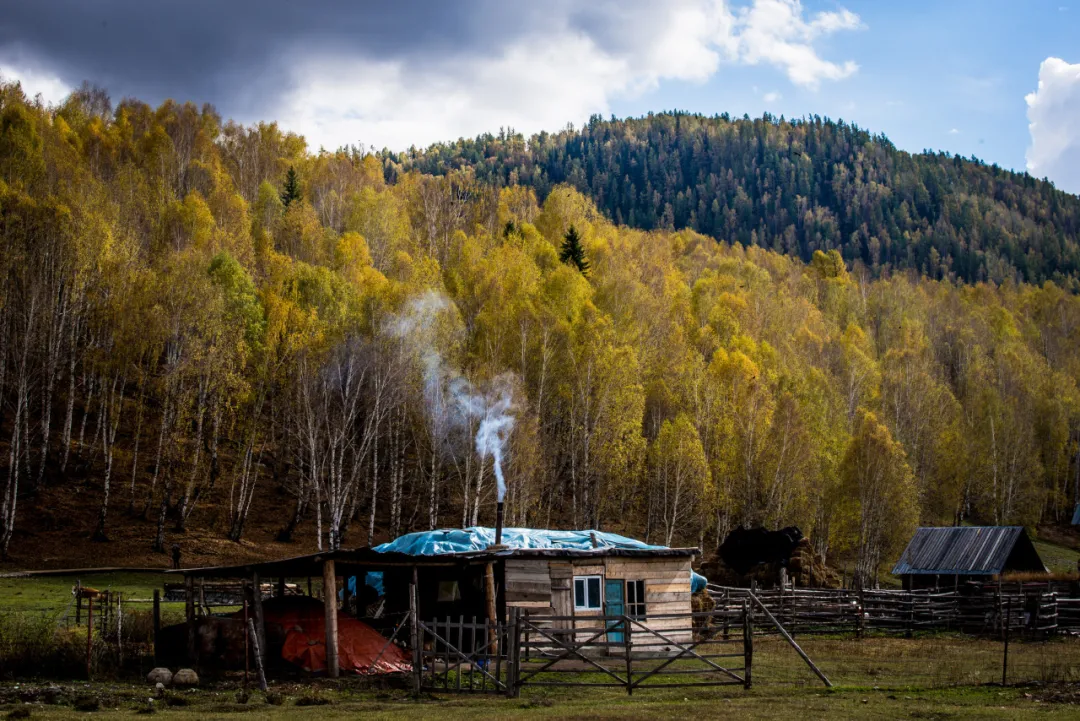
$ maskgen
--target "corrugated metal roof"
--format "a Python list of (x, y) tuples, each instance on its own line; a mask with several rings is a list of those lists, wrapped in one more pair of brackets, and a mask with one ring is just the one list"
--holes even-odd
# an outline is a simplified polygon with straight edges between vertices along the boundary
[(1004, 526), (1000, 527), (931, 527), (919, 528), (892, 571), (893, 575), (926, 574), (992, 575), (1001, 573), (1014, 546), (1024, 533), (1023, 526)]

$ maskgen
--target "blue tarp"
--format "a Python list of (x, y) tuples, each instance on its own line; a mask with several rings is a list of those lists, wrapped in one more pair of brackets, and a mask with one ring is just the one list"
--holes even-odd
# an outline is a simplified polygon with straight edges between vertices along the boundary
[[(616, 534), (598, 531), (560, 531), (520, 528), (505, 528), (502, 533), (502, 544), (514, 549), (559, 549), (592, 550), (599, 548), (642, 549), (661, 549), (665, 546), (651, 545)], [(376, 546), (373, 550), (380, 552), (394, 551), (414, 555), (434, 555), (483, 551), (495, 542), (495, 529), (488, 527), (471, 527), (464, 529), (451, 529), (412, 533), (401, 536), (393, 541)], [(596, 540), (595, 547), (592, 539), (595, 534)]]
[[(519, 528), (503, 528), (502, 543), (512, 549), (559, 549), (592, 550), (599, 548), (636, 549), (661, 549), (665, 546), (652, 545), (616, 534), (598, 531), (560, 531)], [(377, 552), (396, 552), (425, 556), (482, 551), (495, 542), (495, 529), (488, 527), (472, 527), (464, 529), (449, 529), (406, 534), (390, 542), (374, 547)], [(381, 596), (383, 592), (381, 571), (366, 574), (365, 583), (378, 591)], [(708, 579), (691, 571), (691, 588), (695, 593), (705, 588)], [(349, 580), (351, 590), (355, 593), (355, 578)]]

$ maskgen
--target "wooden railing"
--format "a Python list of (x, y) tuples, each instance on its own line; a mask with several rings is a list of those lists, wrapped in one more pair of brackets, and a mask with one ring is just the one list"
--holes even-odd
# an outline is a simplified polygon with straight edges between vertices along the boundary
[[(963, 591), (947, 590), (916, 590), (784, 589), (758, 590), (754, 592), (763, 605), (793, 634), (862, 634), (870, 631), (911, 635), (920, 631), (958, 631), (971, 634), (998, 636), (1006, 626), (1016, 635), (1045, 636), (1063, 633), (1080, 633), (1080, 598), (1067, 597), (1055, 590), (1019, 584), (1005, 584), (1000, 588), (989, 585)], [(741, 611), (743, 601), (750, 596), (750, 589), (710, 585), (708, 590), (715, 604), (714, 613), (721, 617), (735, 618)]]

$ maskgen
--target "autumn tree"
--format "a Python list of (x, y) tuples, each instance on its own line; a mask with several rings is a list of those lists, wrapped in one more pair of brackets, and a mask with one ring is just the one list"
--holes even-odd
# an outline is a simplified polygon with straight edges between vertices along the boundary
[(865, 587), (876, 584), (882, 564), (894, 559), (910, 537), (918, 521), (918, 499), (916, 486), (902, 445), (893, 439), (888, 429), (872, 412), (860, 410), (855, 425), (855, 430), (841, 466), (841, 496), (837, 501), (841, 506), (843, 543), (855, 554), (854, 578), (856, 586)]

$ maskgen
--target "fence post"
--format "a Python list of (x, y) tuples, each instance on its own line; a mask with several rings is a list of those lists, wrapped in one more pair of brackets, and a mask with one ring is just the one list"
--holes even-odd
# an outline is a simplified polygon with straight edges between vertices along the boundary
[(743, 624), (744, 646), (744, 687), (749, 690), (752, 685), (753, 633), (752, 612), (747, 600), (743, 600)]
[(1007, 685), (1008, 654), (1011, 616), (1012, 599), (1010, 597), (1006, 603), (1006, 612), (1003, 629), (1004, 639), (1003, 661), (1002, 674), (1002, 687)]
[(123, 667), (123, 652), (122, 625), (123, 617), (122, 606), (123, 592), (117, 592), (116, 622), (117, 632), (118, 663), (121, 668)]
[(161, 624), (161, 611), (160, 607), (161, 601), (161, 595), (159, 589), (154, 589), (153, 594), (153, 609), (152, 613), (153, 625), (154, 660), (156, 665), (160, 665), (159, 639)]
[(632, 675), (632, 625), (628, 616), (623, 615), (622, 620), (624, 628), (624, 646), (626, 657), (626, 671), (627, 691), (628, 695), (632, 695), (633, 688)]
[[(515, 698), (518, 694), (518, 687), (517, 680), (519, 675), (520, 641), (520, 628), (519, 617), (520, 609), (512, 606), (509, 610), (510, 627), (508, 631), (507, 646), (507, 665), (506, 694), (508, 698)], [(449, 673), (449, 663), (446, 671)], [(449, 629), (446, 634), (449, 638)]]
[(420, 647), (420, 635), (417, 602), (417, 592), (416, 583), (411, 583), (409, 590), (409, 595), (411, 626), (412, 663), (413, 667), (412, 682), (414, 694), (419, 695), (422, 681), (422, 653)]
[(196, 665), (196, 637), (195, 614), (195, 600), (194, 579), (190, 576), (186, 576), (184, 581), (185, 585), (185, 611), (187, 642), (187, 662), (193, 666)]
[(856, 637), (861, 639), (864, 633), (865, 617), (865, 601), (862, 589), (859, 589), (857, 599)]
[(87, 640), (86, 657), (87, 679), (90, 680), (91, 676), (92, 647), (93, 643), (93, 596), (88, 597), (87, 618)]

